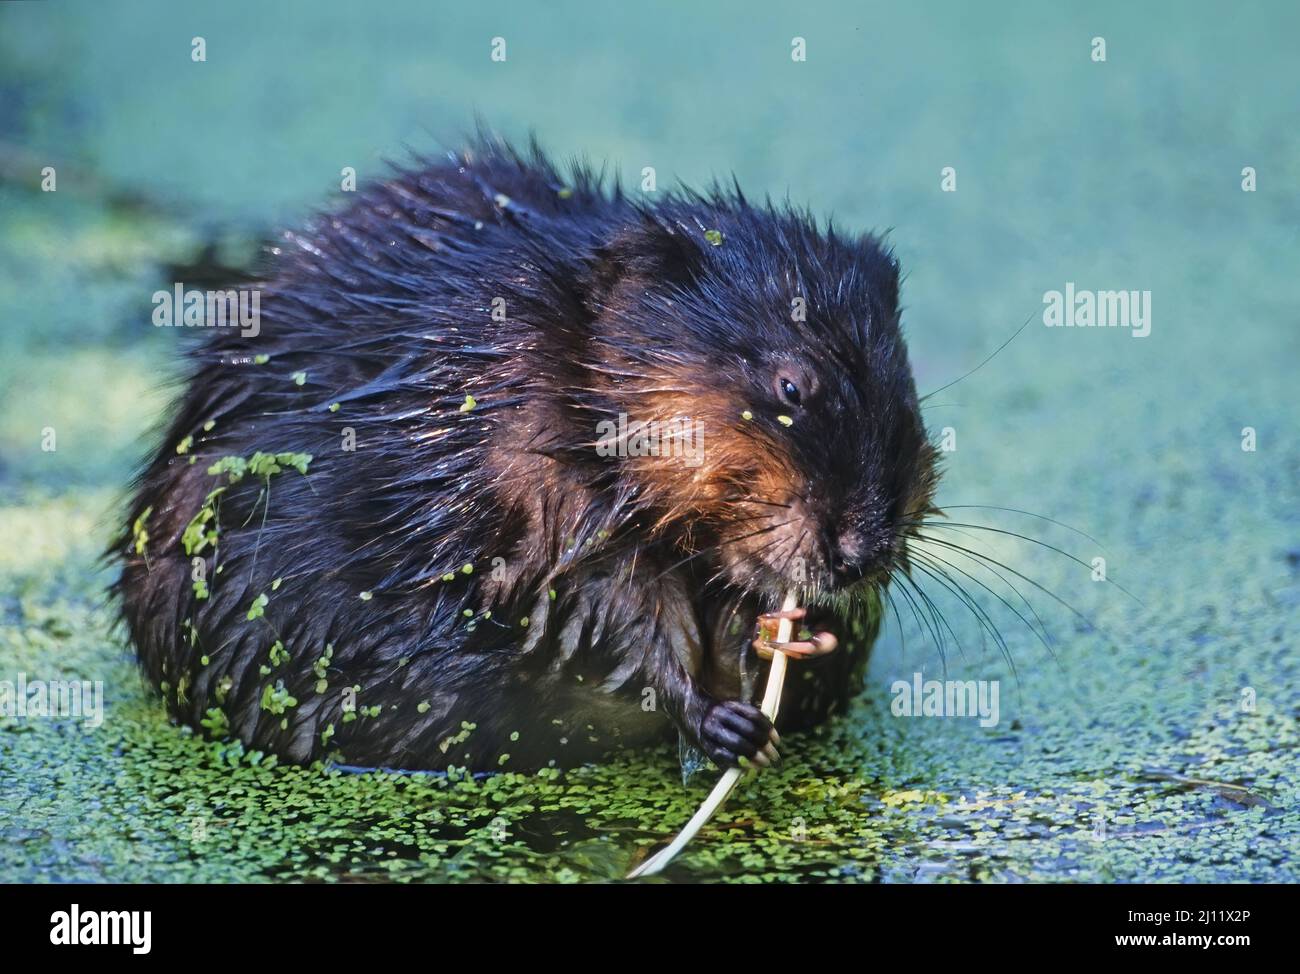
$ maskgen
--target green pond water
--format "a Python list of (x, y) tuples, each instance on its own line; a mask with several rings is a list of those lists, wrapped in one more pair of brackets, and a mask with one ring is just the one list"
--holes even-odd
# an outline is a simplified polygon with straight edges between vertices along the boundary
[[(102, 592), (112, 573), (98, 562), (134, 467), (166, 409), (178, 337), (149, 325), (150, 294), (211, 242), (227, 263), (246, 261), (258, 235), (337, 202), (340, 168), (379, 178), (384, 159), (454, 141), (478, 113), (509, 135), (535, 128), (554, 152), (606, 159), (633, 186), (650, 164), (664, 183), (735, 173), (749, 192), (788, 195), (854, 229), (889, 229), (905, 270), (906, 323), (921, 391), (936, 389), (973, 368), (1029, 318), (1032, 324), (989, 364), (928, 402), (927, 423), (955, 439), (940, 497), (957, 520), (1029, 535), (1079, 558), (976, 528), (962, 539), (1045, 586), (1089, 621), (1012, 574), (1051, 636), (1046, 648), (1016, 615), (1034, 616), (992, 575), (979, 576), (1008, 602), (966, 581), (1004, 635), (1013, 663), (936, 580), (917, 577), (953, 627), (946, 653), (905, 604), (889, 618), (861, 697), (850, 712), (818, 732), (787, 737), (782, 767), (751, 778), (663, 878), (681, 881), (1294, 881), (1300, 877), (1300, 462), (1294, 390), (1300, 355), (1300, 79), (1293, 56), (1300, 11), (1285, 3), (1226, 9), (1196, 4), (997, 5), (666, 5), (659, 11), (605, 4), (492, 5), (492, 11), (438, 3), (276, 5), (230, 2), (203, 13), (168, 4), (9, 4), (0, 9), (0, 679), (103, 681), (104, 721), (0, 717), (0, 881), (613, 881), (684, 822), (714, 780), (706, 771), (683, 787), (672, 748), (575, 771), (472, 779), (299, 768), (170, 725), (142, 683)], [(1151, 291), (1151, 330), (1043, 328), (1043, 292), (1077, 287)], [(999, 722), (895, 717), (891, 686), (920, 672), (928, 679), (999, 681)], [(1046, 514), (1092, 537), (1029, 516), (963, 506), (992, 505)], [(57, 193), (36, 191), (43, 165), (58, 169)], [(492, 37), (507, 38), (507, 62), (489, 60)], [(808, 61), (790, 61), (793, 36), (807, 38)], [(206, 38), (208, 61), (190, 61), (192, 37)], [(956, 169), (957, 192), (940, 191), (945, 166)], [(1095, 36), (1107, 38), (1106, 62), (1090, 59)], [(1255, 169), (1257, 191), (1242, 192), (1242, 168)]]

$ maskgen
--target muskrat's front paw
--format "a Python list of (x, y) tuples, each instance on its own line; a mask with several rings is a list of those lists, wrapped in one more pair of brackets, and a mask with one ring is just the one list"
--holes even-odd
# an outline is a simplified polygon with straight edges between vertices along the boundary
[(700, 737), (703, 749), (710, 759), (721, 768), (743, 765), (749, 761), (766, 768), (780, 759), (775, 747), (780, 740), (770, 720), (755, 706), (739, 701), (732, 700), (715, 703), (706, 714), (701, 727)]
[(832, 652), (838, 645), (837, 637), (830, 632), (822, 631), (807, 634), (807, 638), (782, 643), (775, 640), (781, 619), (802, 620), (807, 612), (802, 607), (793, 610), (768, 613), (758, 616), (758, 636), (752, 641), (752, 645), (762, 659), (771, 659), (774, 652), (779, 651), (791, 658), (798, 659), (815, 658)]

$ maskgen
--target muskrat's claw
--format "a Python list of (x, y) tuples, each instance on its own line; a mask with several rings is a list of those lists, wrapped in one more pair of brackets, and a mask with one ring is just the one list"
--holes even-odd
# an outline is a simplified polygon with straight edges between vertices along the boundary
[(780, 651), (791, 658), (800, 659), (815, 658), (832, 652), (838, 645), (837, 637), (830, 632), (822, 631), (812, 634), (808, 639), (781, 643), (774, 640), (781, 619), (799, 620), (805, 617), (807, 611), (801, 607), (787, 612), (773, 612), (760, 615), (758, 621), (759, 634), (751, 644), (762, 659), (771, 659), (774, 652)]
[(701, 726), (700, 738), (703, 749), (710, 759), (721, 768), (744, 765), (747, 761), (765, 768), (780, 760), (774, 744), (780, 741), (769, 719), (755, 706), (740, 701), (732, 700), (715, 703), (706, 714)]

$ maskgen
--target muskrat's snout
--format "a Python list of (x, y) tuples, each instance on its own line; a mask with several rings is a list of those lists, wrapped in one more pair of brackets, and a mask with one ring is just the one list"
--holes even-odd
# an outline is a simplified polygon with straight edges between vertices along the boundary
[(846, 587), (864, 578), (876, 576), (887, 569), (889, 556), (892, 552), (892, 539), (881, 536), (880, 532), (870, 533), (861, 529), (850, 528), (843, 530), (830, 532), (825, 542), (831, 579), (836, 587)]
[[(858, 429), (857, 441), (844, 437), (832, 450), (820, 445), (835, 442), (829, 422), (824, 436), (810, 436), (791, 446), (791, 459), (747, 481), (750, 492), (735, 529), (741, 564), (733, 576), (743, 576), (746, 569), (773, 591), (782, 591), (792, 583), (826, 595), (863, 586), (884, 587), (893, 571), (908, 567), (908, 540), (920, 518), (929, 511), (937, 474), (935, 456), (915, 410), (904, 399), (896, 401), (895, 423), (887, 429)], [(882, 452), (886, 462), (872, 462)]]
[(857, 515), (850, 517), (833, 517), (826, 519), (818, 540), (817, 551), (811, 560), (814, 566), (812, 581), (820, 588), (833, 591), (852, 587), (861, 583), (878, 584), (885, 580), (894, 564), (896, 549), (904, 543), (897, 535), (895, 528), (882, 517)]
[(778, 593), (793, 584), (828, 593), (865, 584), (882, 584), (899, 561), (897, 556), (905, 544), (898, 527), (880, 512), (858, 511), (848, 514), (821, 511), (814, 502), (796, 495), (784, 501), (753, 502), (749, 511), (740, 517), (735, 534), (721, 550), (733, 581)]

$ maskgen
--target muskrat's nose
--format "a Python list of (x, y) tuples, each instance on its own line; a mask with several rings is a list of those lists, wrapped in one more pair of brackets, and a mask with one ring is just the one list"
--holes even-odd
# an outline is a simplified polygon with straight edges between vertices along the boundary
[(871, 547), (860, 532), (848, 529), (840, 534), (833, 545), (831, 555), (831, 567), (837, 581), (843, 583), (852, 582), (863, 576), (872, 554)]

